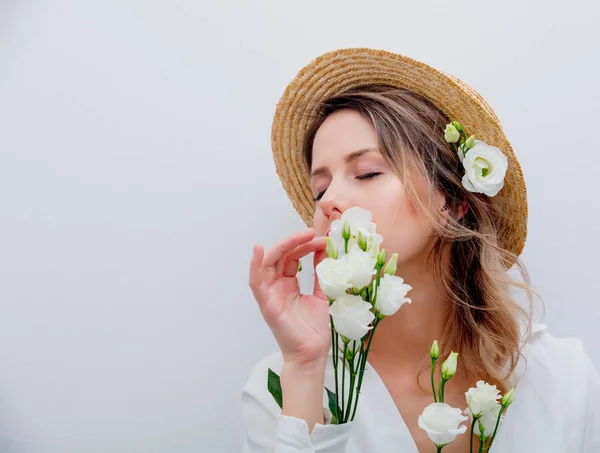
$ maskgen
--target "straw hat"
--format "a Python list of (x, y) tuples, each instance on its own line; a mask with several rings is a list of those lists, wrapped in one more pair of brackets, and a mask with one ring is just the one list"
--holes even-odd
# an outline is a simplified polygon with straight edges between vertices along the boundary
[(525, 181), (518, 161), (496, 115), (491, 108), (476, 91), (458, 79), (416, 60), (391, 52), (366, 48), (349, 48), (328, 52), (315, 59), (301, 70), (287, 87), (277, 105), (272, 127), (272, 150), (277, 172), (294, 207), (308, 226), (311, 226), (315, 206), (310, 187), (310, 178), (303, 165), (301, 149), (303, 138), (321, 102), (330, 96), (340, 94), (356, 87), (374, 84), (381, 84), (409, 89), (423, 96), (432, 102), (452, 120), (458, 120), (469, 134), (474, 134), (476, 138), (498, 148), (507, 156), (509, 163), (504, 186), (496, 196), (490, 198), (490, 203), (497, 204), (504, 216), (497, 219), (500, 245), (518, 256), (523, 250), (527, 233), (527, 202)]

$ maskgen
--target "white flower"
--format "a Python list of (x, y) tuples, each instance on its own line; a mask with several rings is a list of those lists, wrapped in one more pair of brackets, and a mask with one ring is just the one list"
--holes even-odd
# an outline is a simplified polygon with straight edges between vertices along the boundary
[(472, 414), (479, 416), (486, 413), (495, 408), (499, 405), (498, 399), (500, 398), (500, 393), (495, 385), (491, 385), (481, 380), (476, 383), (476, 388), (470, 388), (465, 394), (467, 403)]
[(357, 341), (363, 338), (372, 327), (368, 325), (374, 320), (374, 315), (370, 310), (372, 305), (362, 300), (360, 296), (344, 294), (336, 299), (329, 308), (329, 312), (333, 319), (335, 329), (339, 334), (348, 339)]
[(352, 249), (348, 255), (344, 255), (341, 260), (346, 266), (352, 274), (349, 282), (353, 288), (360, 290), (371, 283), (373, 276), (376, 272), (375, 268), (376, 260), (370, 253), (357, 249)]
[[(498, 402), (492, 409), (482, 414), (476, 423), (475, 422), (474, 432), (481, 440), (481, 431), (479, 427), (479, 422), (483, 426), (484, 430), (483, 434), (486, 439), (493, 435), (495, 430), (499, 412), (503, 408)], [(472, 421), (473, 416), (470, 409), (466, 409), (465, 413), (466, 413)], [(504, 419), (505, 414), (502, 414), (500, 421), (501, 424)]]
[(459, 132), (453, 124), (448, 124), (446, 127), (444, 135), (445, 141), (451, 143), (457, 143), (460, 137), (460, 133)]
[(330, 298), (334, 299), (339, 297), (346, 293), (346, 290), (352, 286), (349, 282), (352, 277), (352, 272), (348, 267), (344, 261), (331, 258), (326, 258), (316, 266), (316, 272), (320, 287), (325, 295)]
[(413, 288), (409, 285), (404, 283), (403, 279), (397, 276), (385, 274), (380, 281), (380, 285), (377, 290), (377, 294), (375, 304), (375, 308), (377, 312), (384, 316), (390, 316), (397, 312), (400, 307), (405, 303), (410, 303), (411, 299), (406, 297), (407, 293)]
[[(499, 403), (494, 409), (483, 414), (479, 420), (484, 428), (484, 437), (489, 438), (494, 433), (499, 413), (501, 409), (501, 405)], [(479, 438), (481, 438), (481, 433), (478, 425), (475, 430)], [(499, 422), (502, 423), (504, 417), (503, 413)]]
[(340, 218), (333, 221), (331, 225), (331, 230), (329, 234), (338, 251), (340, 256), (345, 253), (344, 242), (342, 235), (343, 226), (345, 221), (349, 222), (351, 234), (348, 244), (348, 251), (360, 249), (358, 245), (358, 232), (360, 231), (366, 239), (367, 245), (367, 251), (376, 256), (379, 251), (379, 246), (383, 240), (382, 236), (376, 233), (376, 224), (372, 222), (372, 216), (371, 212), (359, 207), (352, 207), (344, 212)]
[(502, 188), (504, 184), (504, 180), (508, 166), (508, 159), (497, 147), (491, 146), (482, 141), (476, 141), (474, 147), (467, 152), (462, 161), (465, 170), (465, 174), (462, 181), (464, 187), (468, 191), (485, 194), (491, 197), (496, 195)]
[(432, 403), (424, 409), (423, 413), (418, 419), (418, 426), (425, 431), (430, 439), (438, 446), (446, 445), (454, 441), (457, 435), (462, 434), (466, 431), (467, 427), (459, 424), (469, 418), (463, 416), (460, 409), (454, 408), (445, 403)]

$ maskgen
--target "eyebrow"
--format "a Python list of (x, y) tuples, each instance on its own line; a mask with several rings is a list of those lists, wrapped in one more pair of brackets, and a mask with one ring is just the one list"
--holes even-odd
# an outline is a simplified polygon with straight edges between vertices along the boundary
[[(367, 153), (377, 151), (377, 148), (365, 148), (349, 153), (344, 159), (345, 164), (348, 164), (354, 160)], [(323, 166), (319, 167), (312, 171), (310, 177), (312, 178), (327, 172), (328, 171), (327, 167)]]

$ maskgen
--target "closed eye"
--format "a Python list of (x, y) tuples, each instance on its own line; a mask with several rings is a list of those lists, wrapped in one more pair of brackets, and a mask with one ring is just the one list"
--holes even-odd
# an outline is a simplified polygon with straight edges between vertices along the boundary
[[(372, 172), (357, 176), (356, 179), (361, 180), (365, 180), (372, 179), (382, 174), (381, 172)], [(324, 195), (326, 191), (327, 190), (322, 190), (314, 199), (315, 202), (319, 201)]]
[(320, 192), (314, 199), (315, 202), (319, 201), (323, 196), (324, 195), (326, 190), (324, 190)]
[(356, 179), (363, 180), (367, 179), (371, 179), (377, 176), (383, 174), (380, 172), (369, 172), (371, 173), (364, 174), (356, 177)]

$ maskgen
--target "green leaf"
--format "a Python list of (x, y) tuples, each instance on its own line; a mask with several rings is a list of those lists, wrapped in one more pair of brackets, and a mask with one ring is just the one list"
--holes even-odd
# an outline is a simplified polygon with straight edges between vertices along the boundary
[(281, 409), (282, 409), (282, 402), (283, 398), (280, 380), (280, 376), (269, 368), (268, 371), (268, 390), (271, 394)]
[(328, 396), (329, 410), (330, 410), (332, 414), (332, 418), (331, 423), (332, 425), (337, 424), (339, 424), (338, 416), (338, 410), (336, 394), (325, 387), (325, 389), (327, 392)]

